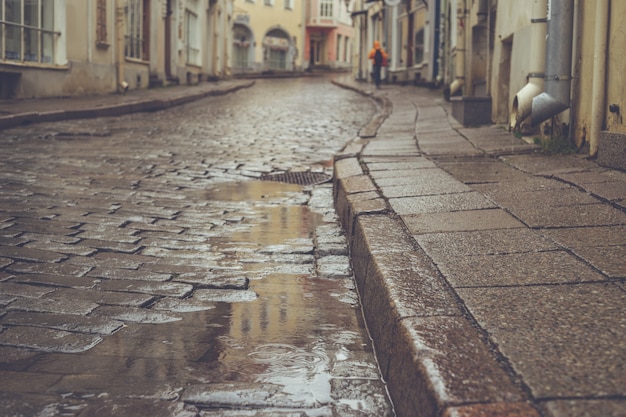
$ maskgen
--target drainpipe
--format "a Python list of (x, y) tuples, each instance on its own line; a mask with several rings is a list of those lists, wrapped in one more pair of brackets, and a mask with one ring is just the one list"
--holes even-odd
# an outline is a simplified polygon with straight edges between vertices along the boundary
[(607, 42), (609, 18), (609, 0), (596, 0), (594, 46), (594, 59), (592, 89), (592, 107), (591, 111), (592, 115), (590, 127), (590, 156), (595, 156), (598, 150), (599, 140), (605, 116), (606, 94), (606, 71), (607, 49)]
[(116, 70), (117, 86), (117, 92), (126, 92), (128, 89), (128, 84), (124, 78), (124, 65), (125, 59), (124, 36), (124, 24), (125, 12), (123, 2), (122, 0), (116, 0), (115, 5), (115, 14), (116, 18), (115, 22), (116, 32), (116, 56), (117, 66)]
[(462, 88), (465, 83), (466, 39), (465, 29), (468, 22), (466, 8), (466, 0), (457, 0), (460, 7), (457, 7), (457, 18), (459, 21), (457, 32), (456, 55), (455, 76), (455, 80), (451, 83), (449, 95), (452, 96)]
[(530, 47), (531, 53), (529, 63), (528, 83), (515, 96), (510, 114), (510, 129), (517, 129), (526, 118), (531, 115), (532, 99), (542, 93), (544, 89), (544, 77), (546, 53), (546, 22), (547, 0), (533, 0), (532, 10), (530, 42)]
[(532, 126), (536, 126), (569, 108), (570, 104), (571, 73), (572, 55), (574, 0), (550, 0), (548, 17), (546, 57), (545, 91), (532, 99), (531, 122)]

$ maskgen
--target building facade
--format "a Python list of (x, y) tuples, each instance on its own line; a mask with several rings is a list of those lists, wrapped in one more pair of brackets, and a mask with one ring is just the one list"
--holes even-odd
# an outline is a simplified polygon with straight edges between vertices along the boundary
[(351, 68), (354, 32), (351, 19), (344, 0), (306, 0), (306, 18), (305, 59), (307, 67), (312, 70), (317, 68), (347, 70)]
[(503, 124), (509, 128), (545, 141), (567, 140), (581, 153), (594, 157), (602, 154), (602, 143), (609, 143), (612, 149), (603, 153), (618, 155), (622, 168), (626, 170), (626, 127), (623, 122), (626, 64), (620, 53), (626, 46), (623, 17), (626, 10), (626, 3), (603, 0), (532, 0), (528, 1), (504, 0), (385, 0), (381, 1), (351, 0), (349, 4), (355, 32), (355, 56), (353, 62), (354, 79), (371, 81), (371, 64), (365, 57), (374, 40), (380, 40), (390, 56), (390, 64), (383, 76), (389, 82), (441, 86), (444, 97), (452, 100), (452, 108), (466, 105), (483, 106), (486, 117), (482, 122)]
[(64, 96), (103, 93), (175, 83), (195, 83), (213, 77), (222, 77), (230, 75), (230, 55), (232, 12), (232, 0), (4, 0), (0, 4), (0, 98)]
[(303, 52), (305, 35), (304, 14), (304, 8), (301, 0), (235, 0), (232, 44), (233, 68), (234, 74), (259, 73), (267, 73), (302, 72), (304, 68)]

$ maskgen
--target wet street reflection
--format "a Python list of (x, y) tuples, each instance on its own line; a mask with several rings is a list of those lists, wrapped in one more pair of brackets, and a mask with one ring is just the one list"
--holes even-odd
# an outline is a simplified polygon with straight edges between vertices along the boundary
[(202, 100), (162, 112), (34, 125), (3, 132), (0, 149), (7, 158), (0, 161), (0, 416), (136, 417), (287, 416), (392, 416), (393, 412), (362, 319), (345, 238), (334, 210), (331, 183), (306, 186), (259, 180), (262, 175), (283, 170), (332, 174), (332, 158), (368, 119), (373, 108), (369, 101), (337, 88), (321, 78), (259, 82), (250, 91)]
[(322, 416), (339, 415), (387, 415), (391, 413), (361, 318), (352, 276), (319, 276), (317, 261), (322, 258), (317, 242), (343, 242), (343, 233), (334, 219), (331, 207), (312, 209), (306, 203), (312, 193), (330, 193), (328, 184), (304, 191), (300, 186), (269, 182), (251, 181), (219, 184), (202, 196), (226, 213), (213, 235), (204, 243), (223, 256), (212, 261), (212, 272), (224, 279), (245, 279), (248, 288), (229, 289), (199, 288), (186, 300), (189, 306), (178, 315), (179, 320), (156, 324), (132, 324), (108, 337), (96, 347), (81, 354), (41, 354), (29, 371), (40, 375), (55, 375), (58, 379), (48, 390), (47, 395), (58, 395), (63, 401), (55, 406), (60, 410), (80, 409), (90, 411), (134, 407), (147, 400), (157, 400), (179, 405), (178, 412), (212, 410), (219, 415), (240, 415), (241, 410), (255, 410), (261, 414)]

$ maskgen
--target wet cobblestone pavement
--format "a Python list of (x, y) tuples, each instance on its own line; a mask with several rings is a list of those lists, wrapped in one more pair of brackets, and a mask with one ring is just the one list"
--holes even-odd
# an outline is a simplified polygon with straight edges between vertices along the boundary
[(345, 239), (334, 212), (331, 184), (303, 186), (258, 180), (265, 173), (290, 170), (330, 173), (332, 156), (351, 140), (374, 112), (372, 103), (354, 93), (336, 88), (323, 79), (258, 81), (255, 87), (227, 96), (210, 98), (162, 112), (37, 125), (2, 132), (0, 170), (0, 415), (29, 416), (329, 416), (392, 415), (392, 411), (362, 321)]

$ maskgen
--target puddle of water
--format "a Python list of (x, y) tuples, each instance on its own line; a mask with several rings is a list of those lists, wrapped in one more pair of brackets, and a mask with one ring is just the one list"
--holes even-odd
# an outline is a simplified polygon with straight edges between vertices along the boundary
[[(321, 279), (316, 276), (312, 255), (316, 227), (324, 225), (324, 216), (301, 204), (303, 194), (299, 186), (268, 182), (225, 183), (205, 192), (203, 197), (224, 208), (224, 217), (236, 217), (235, 226), (225, 221), (209, 243), (212, 251), (224, 254), (227, 267), (213, 272), (250, 278), (249, 289), (229, 290), (228, 297), (216, 290), (200, 289), (180, 308), (173, 307), (181, 321), (158, 324), (130, 324), (89, 351), (78, 355), (44, 354), (28, 371), (58, 376), (57, 380), (46, 391), (78, 402), (96, 398), (145, 398), (165, 400), (182, 399), (201, 408), (270, 408), (306, 410), (306, 415), (329, 415), (342, 408), (342, 416), (360, 410), (367, 415), (392, 415), (379, 379), (370, 344), (360, 321), (360, 313), (356, 306), (352, 281), (348, 279)], [(201, 311), (197, 305), (204, 301), (211, 306)], [(352, 380), (359, 380), (360, 387), (350, 388)]]

